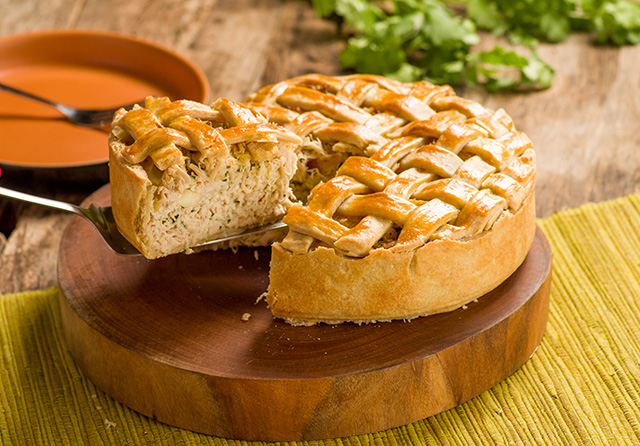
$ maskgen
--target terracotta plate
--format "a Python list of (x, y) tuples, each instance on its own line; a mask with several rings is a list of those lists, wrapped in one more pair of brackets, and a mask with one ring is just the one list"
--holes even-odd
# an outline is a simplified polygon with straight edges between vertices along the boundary
[[(97, 31), (49, 31), (9, 36), (0, 39), (0, 82), (69, 105), (82, 108), (109, 108), (138, 101), (149, 95), (168, 96), (173, 99), (190, 99), (203, 102), (208, 99), (209, 89), (205, 76), (193, 63), (163, 47), (131, 36)], [(68, 122), (53, 108), (0, 90), (0, 165), (33, 168), (60, 168), (104, 163), (108, 160), (107, 132), (79, 127)]]

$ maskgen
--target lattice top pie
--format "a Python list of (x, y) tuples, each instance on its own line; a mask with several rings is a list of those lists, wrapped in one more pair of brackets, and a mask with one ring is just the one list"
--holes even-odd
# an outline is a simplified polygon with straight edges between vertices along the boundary
[[(336, 162), (336, 175), (315, 187), (306, 205), (296, 205), (288, 211), (285, 220), (291, 231), (281, 245), (294, 253), (308, 252), (314, 241), (334, 248), (343, 255), (362, 257), (378, 247), (398, 251), (415, 249), (431, 240), (443, 239), (456, 240), (476, 236), (486, 230), (503, 214), (517, 212), (533, 188), (535, 167), (531, 140), (523, 133), (515, 130), (512, 120), (503, 110), (491, 111), (476, 102), (457, 97), (449, 86), (435, 86), (426, 82), (406, 84), (374, 76), (359, 75), (334, 78), (312, 74), (263, 88), (250, 99), (249, 106), (264, 113), (270, 120), (284, 125), (305, 140), (308, 156), (317, 164), (328, 159)], [(313, 159), (314, 152), (322, 154)]]
[(403, 83), (377, 76), (363, 75), (333, 77), (311, 74), (264, 87), (242, 104), (220, 98), (212, 107), (185, 101), (149, 98), (144, 108), (116, 114), (110, 141), (112, 202), (119, 229), (147, 256), (152, 258), (183, 251), (192, 245), (237, 229), (266, 223), (282, 216), (290, 228), (286, 237), (273, 244), (269, 288), (265, 297), (274, 315), (293, 324), (364, 322), (411, 318), (452, 310), (468, 303), (501, 284), (523, 261), (535, 235), (535, 156), (530, 139), (516, 128), (505, 110), (490, 111), (478, 103), (457, 96), (449, 86), (435, 86), (427, 82)]

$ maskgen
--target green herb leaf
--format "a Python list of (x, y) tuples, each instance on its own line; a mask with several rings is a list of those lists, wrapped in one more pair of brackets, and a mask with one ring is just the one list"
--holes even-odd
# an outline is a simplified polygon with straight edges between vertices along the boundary
[(401, 45), (397, 41), (380, 39), (375, 40), (363, 36), (359, 37), (352, 37), (348, 42), (346, 47), (340, 56), (341, 65), (345, 68), (352, 68), (359, 72), (384, 75), (399, 70), (402, 64), (406, 63), (406, 58)]
[[(459, 0), (455, 11), (444, 2), (436, 0), (390, 0), (384, 1), (348, 0), (310, 0), (319, 17), (334, 17), (345, 23), (348, 35), (346, 47), (340, 56), (342, 67), (358, 72), (376, 74), (407, 82), (424, 79), (437, 83), (480, 85), (491, 91), (507, 89), (547, 89), (553, 81), (554, 70), (539, 57), (535, 50), (539, 40), (550, 42), (561, 42), (572, 32), (593, 32), (596, 43), (611, 43), (620, 45), (640, 43), (640, 3), (629, 0)], [(527, 54), (498, 47), (488, 51), (473, 52), (473, 47), (481, 40), (475, 29), (487, 30), (498, 36), (506, 36), (512, 44), (527, 48)], [(466, 6), (465, 14), (460, 14), (460, 4)]]
[(467, 14), (476, 24), (480, 29), (499, 30), (497, 34), (503, 34), (504, 30), (501, 29), (505, 23), (503, 16), (495, 3), (488, 0), (470, 0), (467, 4)]
[(559, 42), (565, 40), (570, 32), (570, 22), (568, 17), (563, 15), (556, 11), (548, 11), (541, 16), (540, 21), (540, 31), (549, 42)]
[(534, 52), (527, 58), (513, 51), (509, 51), (497, 46), (493, 49), (469, 55), (467, 71), (465, 78), (469, 85), (482, 85), (489, 91), (493, 91), (509, 89), (519, 89), (528, 90), (549, 88), (553, 79), (553, 70)]
[(536, 89), (545, 89), (550, 87), (553, 81), (554, 75), (554, 70), (546, 63), (534, 52), (530, 57), (528, 65), (522, 68), (523, 80), (523, 85)]
[(336, 0), (311, 0), (312, 6), (316, 12), (321, 18), (326, 18), (332, 15), (335, 11)]
[(363, 0), (336, 0), (335, 11), (338, 15), (342, 17), (347, 25), (357, 31), (364, 32), (371, 32), (376, 23), (384, 19), (385, 15), (381, 9), (373, 3)]
[(620, 0), (605, 2), (593, 12), (593, 26), (596, 33), (596, 43), (612, 43), (616, 45), (634, 45), (640, 43), (640, 3), (627, 0)]

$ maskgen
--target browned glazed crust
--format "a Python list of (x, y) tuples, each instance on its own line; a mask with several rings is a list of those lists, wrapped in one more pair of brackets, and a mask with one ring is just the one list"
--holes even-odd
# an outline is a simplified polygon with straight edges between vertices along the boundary
[(320, 247), (300, 256), (284, 249), (279, 243), (273, 245), (270, 273), (270, 284), (266, 299), (273, 314), (295, 325), (311, 325), (319, 322), (338, 323), (347, 321), (358, 322), (388, 321), (394, 319), (408, 319), (454, 310), (474, 300), (495, 288), (514, 272), (526, 257), (535, 233), (535, 200), (532, 192), (516, 214), (504, 213), (489, 231), (466, 241), (439, 240), (430, 242), (415, 250), (394, 253), (386, 249), (374, 250), (365, 258), (353, 258), (337, 255), (333, 248)]
[(141, 223), (140, 216), (145, 214), (149, 206), (149, 200), (153, 195), (150, 189), (154, 187), (141, 166), (127, 163), (122, 157), (121, 152), (113, 149), (121, 143), (114, 141), (110, 141), (110, 152), (109, 169), (111, 189), (111, 199), (114, 217), (118, 228), (122, 235), (141, 251), (146, 258), (156, 258), (160, 253), (147, 245), (139, 236), (144, 232), (140, 230)]

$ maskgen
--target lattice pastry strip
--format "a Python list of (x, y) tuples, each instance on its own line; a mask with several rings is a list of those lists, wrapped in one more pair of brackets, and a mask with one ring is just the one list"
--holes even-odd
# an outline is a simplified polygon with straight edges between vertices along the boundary
[[(338, 178), (347, 178), (346, 174), (371, 189), (385, 191), (366, 195), (351, 195), (336, 210), (337, 216), (357, 217), (362, 218), (358, 223), (336, 238), (336, 233), (331, 234), (331, 245), (353, 256), (366, 255), (377, 241), (395, 224), (403, 227), (392, 250), (412, 249), (428, 240), (436, 231), (447, 223), (456, 220), (457, 225), (464, 228), (465, 235), (472, 235), (491, 226), (506, 207), (507, 201), (503, 198), (488, 194), (458, 179), (442, 180), (433, 183), (434, 175), (449, 177), (456, 173), (459, 166), (464, 164), (455, 154), (439, 147), (427, 145), (412, 151), (405, 151), (406, 162), (395, 157), (392, 162), (408, 169), (397, 175), (390, 169), (372, 158), (350, 157), (338, 172)], [(334, 195), (332, 191), (325, 188), (333, 182), (316, 186), (309, 203), (309, 208), (322, 209), (315, 204), (318, 197)], [(293, 230), (313, 236), (308, 228), (314, 225), (306, 221), (306, 227), (295, 226), (301, 222), (289, 220), (288, 215), (285, 220)], [(424, 205), (418, 206), (405, 199), (409, 198), (427, 200)], [(285, 247), (291, 247), (292, 236), (291, 240), (283, 242)], [(313, 213), (307, 213), (305, 217), (313, 219)], [(418, 155), (431, 155), (431, 159)], [(391, 150), (379, 151), (388, 154)], [(329, 214), (324, 211), (323, 219)], [(416, 169), (417, 164), (422, 170)]]
[(446, 178), (427, 183), (421, 187), (413, 194), (412, 198), (418, 200), (427, 201), (435, 199), (440, 199), (455, 206), (459, 209), (465, 206), (478, 191), (477, 189), (462, 181), (452, 178)]
[[(307, 208), (295, 205), (288, 210), (284, 221), (291, 227), (295, 227), (298, 232), (315, 238), (331, 245), (333, 245), (338, 238), (349, 229), (330, 217), (325, 216), (324, 213), (314, 212)], [(290, 243), (300, 243), (301, 241), (291, 239)]]
[(368, 113), (360, 108), (354, 106), (350, 103), (333, 96), (328, 96), (314, 90), (308, 88), (296, 87), (291, 87), (287, 89), (278, 97), (277, 102), (283, 106), (308, 111), (319, 111), (326, 116), (340, 122), (351, 122), (364, 123), (372, 116)]
[(185, 116), (189, 116), (195, 119), (222, 124), (223, 120), (221, 113), (213, 108), (197, 102), (185, 100), (171, 101), (167, 97), (159, 98), (148, 97), (145, 101), (144, 109), (151, 111), (161, 125), (166, 126), (176, 119)]
[(425, 138), (437, 138), (452, 125), (462, 123), (466, 118), (464, 115), (454, 110), (449, 110), (437, 113), (426, 119), (414, 121), (399, 129), (391, 136), (413, 136)]
[(445, 225), (432, 235), (431, 240), (457, 240), (473, 236), (489, 229), (507, 208), (507, 203), (505, 199), (492, 194), (488, 189), (484, 189), (475, 194), (471, 200), (462, 208), (454, 223)]
[[(448, 85), (437, 86), (425, 81), (420, 81), (409, 85), (404, 94), (408, 94), (421, 100), (427, 104), (432, 104), (437, 99), (446, 97), (455, 96), (455, 93), (452, 87)], [(432, 106), (431, 108), (435, 110)]]
[(348, 198), (357, 194), (365, 194), (373, 191), (366, 185), (352, 178), (345, 176), (338, 176), (316, 188), (312, 191), (311, 198), (308, 204), (309, 210), (330, 217), (334, 214), (342, 203)]
[(398, 237), (397, 243), (389, 249), (392, 251), (401, 251), (413, 249), (425, 244), (433, 233), (447, 223), (453, 220), (458, 216), (459, 212), (456, 207), (436, 198), (428, 201), (410, 213)]
[[(421, 143), (421, 138), (403, 138), (389, 143), (379, 151), (370, 159), (359, 157), (352, 157), (348, 158), (338, 172), (338, 175), (348, 175), (349, 173), (373, 190), (379, 190), (396, 179), (395, 173), (385, 165), (392, 165)], [(367, 216), (353, 228), (343, 234), (336, 246), (351, 255), (357, 256), (366, 254), (377, 241), (389, 230), (392, 223), (376, 216)], [(306, 251), (311, 245), (312, 240), (307, 237), (312, 235), (298, 227), (299, 231), (291, 231), (282, 244), (294, 252)], [(316, 209), (319, 197), (335, 195), (333, 185), (337, 178), (344, 178), (343, 176), (339, 176), (324, 184), (317, 186), (311, 194), (311, 198), (308, 205), (310, 209)], [(390, 187), (398, 192), (398, 181)], [(424, 176), (425, 180), (431, 179), (431, 176)], [(294, 225), (295, 224), (287, 220), (287, 224)], [(307, 233), (307, 236), (301, 235), (300, 232)]]
[(347, 101), (356, 106), (360, 107), (367, 96), (371, 91), (377, 88), (377, 84), (372, 83), (362, 79), (353, 79), (340, 84), (337, 88), (332, 89), (333, 93), (339, 98)]
[(379, 162), (385, 166), (393, 169), (401, 159), (402, 159), (412, 151), (423, 145), (423, 139), (416, 137), (403, 137), (391, 140), (370, 157), (375, 161)]
[(387, 140), (364, 125), (350, 122), (339, 122), (325, 125), (319, 128), (315, 132), (315, 136), (324, 143), (340, 143), (349, 147), (344, 148), (334, 145), (334, 151), (343, 151), (351, 153), (364, 154), (371, 155), (375, 152), (377, 147), (383, 145)]
[(366, 95), (362, 103), (365, 107), (369, 107), (391, 113), (407, 121), (414, 121), (423, 120), (428, 118), (435, 114), (434, 110), (429, 107), (426, 103), (414, 97), (386, 90), (376, 89), (371, 89)]
[(483, 182), (482, 187), (488, 189), (493, 193), (504, 198), (507, 202), (508, 207), (516, 211), (519, 209), (529, 190), (512, 178), (502, 173), (496, 173)]
[[(411, 217), (407, 214), (405, 219), (394, 221), (393, 219), (385, 218), (384, 215), (367, 215), (362, 218), (359, 223), (345, 233), (334, 244), (335, 247), (352, 256), (365, 256), (372, 248), (392, 227), (394, 223), (400, 223), (406, 228), (406, 221)], [(402, 172), (389, 182), (385, 190), (386, 193), (399, 198), (403, 198), (410, 197), (415, 190), (422, 184), (432, 180), (434, 175), (421, 172), (415, 169), (411, 169)], [(406, 209), (410, 213), (414, 212), (418, 206)]]
[(498, 169), (486, 162), (479, 156), (473, 156), (461, 164), (454, 173), (452, 177), (466, 182), (476, 188), (480, 188), (483, 182)]
[(303, 138), (321, 129), (334, 122), (334, 121), (315, 111), (298, 114), (292, 121), (290, 121), (288, 128), (299, 136)]
[[(425, 82), (406, 84), (376, 76), (364, 75), (334, 77), (307, 75), (263, 88), (249, 100), (269, 105), (265, 110), (280, 122), (289, 121), (286, 126), (308, 142), (308, 149), (317, 152), (317, 159), (308, 162), (308, 166), (327, 165), (340, 159), (319, 149), (320, 145), (335, 153), (353, 155), (342, 160), (335, 177), (349, 180), (352, 191), (345, 187), (336, 193), (337, 179), (321, 183), (312, 190), (306, 214), (295, 209), (296, 220), (285, 219), (292, 229), (282, 245), (297, 252), (311, 248), (314, 236), (347, 255), (364, 256), (375, 246), (392, 246), (393, 250), (412, 249), (429, 239), (469, 237), (490, 228), (505, 210), (517, 211), (531, 190), (533, 160), (524, 155), (531, 147), (531, 141), (522, 133), (515, 130), (512, 119), (502, 110), (492, 112), (476, 102), (456, 96), (449, 86), (438, 87)], [(333, 227), (330, 236), (319, 238), (316, 230), (312, 230), (314, 215), (339, 220), (342, 227)], [(360, 184), (367, 192), (355, 192), (354, 184)], [(394, 228), (399, 232), (396, 238), (390, 233)], [(322, 198), (333, 194), (335, 199)]]
[(474, 101), (456, 96), (451, 95), (447, 96), (436, 98), (429, 104), (434, 111), (456, 110), (469, 118), (473, 118), (487, 115), (488, 111), (480, 104)]
[(366, 185), (373, 190), (380, 191), (384, 189), (387, 184), (393, 180), (396, 176), (395, 172), (383, 164), (374, 159), (358, 156), (354, 156), (348, 158), (342, 165), (338, 171), (338, 179), (344, 176), (351, 177)]
[(300, 113), (278, 105), (252, 102), (244, 104), (249, 108), (256, 113), (258, 113), (268, 118), (269, 122), (281, 125), (287, 125), (296, 119), (300, 114)]
[(435, 145), (446, 149), (457, 154), (470, 142), (480, 138), (486, 137), (489, 133), (484, 128), (470, 124), (466, 122), (462, 124), (455, 124), (451, 126), (440, 135), (436, 141)]
[[(212, 157), (222, 158), (228, 156), (229, 146), (247, 143), (276, 143), (281, 141), (299, 144), (301, 140), (298, 136), (280, 126), (266, 122), (265, 118), (244, 105), (225, 99), (219, 99), (212, 107), (186, 100), (172, 102), (165, 98), (147, 98), (144, 109), (140, 107), (127, 112), (122, 110), (114, 117), (113, 134), (124, 141), (132, 141), (122, 152), (126, 161), (132, 164), (141, 164), (146, 158), (151, 158), (156, 167), (163, 172), (171, 166), (184, 165), (185, 158), (183, 150), (200, 153), (198, 160), (207, 160), (210, 166)], [(262, 151), (269, 146), (262, 146)], [(248, 149), (253, 149), (249, 144)]]
[(182, 157), (182, 152), (176, 147), (179, 145), (184, 147), (191, 144), (189, 139), (182, 133), (176, 130), (169, 128), (159, 127), (161, 128), (154, 128), (141, 135), (137, 140), (123, 151), (123, 155), (127, 161), (133, 164), (140, 163), (149, 156), (152, 156), (155, 163), (160, 170), (166, 170), (171, 164), (178, 163)]
[(425, 145), (416, 150), (402, 159), (399, 164), (400, 169), (418, 168), (436, 174), (441, 177), (449, 177), (455, 174), (463, 162), (456, 154), (446, 149), (433, 145)]
[(533, 181), (535, 176), (535, 152), (530, 147), (523, 152), (521, 156), (515, 159), (510, 163), (506, 167), (502, 172), (514, 179), (519, 183), (526, 187), (530, 185)]
[(394, 137), (393, 134), (398, 129), (406, 123), (406, 121), (393, 114), (382, 112), (374, 115), (364, 123), (365, 126), (382, 136), (388, 138)]
[(500, 142), (490, 138), (477, 138), (464, 146), (464, 152), (477, 155), (490, 165), (498, 169), (502, 169), (512, 158), (511, 154)]
[(368, 216), (372, 216), (387, 220), (400, 225), (404, 224), (409, 215), (417, 206), (410, 201), (399, 196), (387, 193), (383, 191), (364, 195), (353, 195), (344, 201), (337, 210), (336, 214), (348, 217), (357, 217), (362, 218)]

